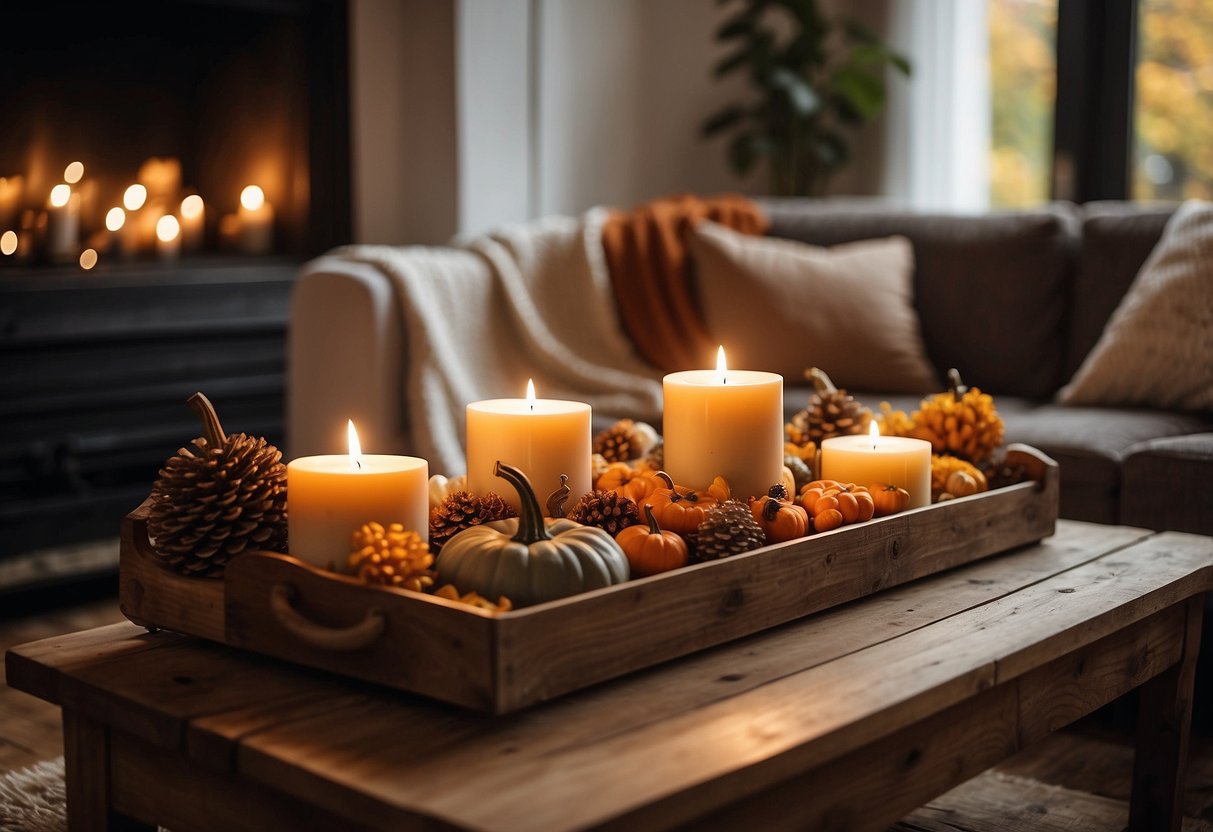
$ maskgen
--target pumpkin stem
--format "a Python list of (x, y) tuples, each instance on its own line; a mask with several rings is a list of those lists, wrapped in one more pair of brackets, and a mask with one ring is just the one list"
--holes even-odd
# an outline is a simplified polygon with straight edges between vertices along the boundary
[(494, 470), (495, 475), (504, 479), (514, 488), (519, 497), (520, 509), (518, 530), (512, 540), (525, 545), (552, 538), (547, 531), (537, 497), (526, 475), (519, 468), (497, 461)]
[(564, 504), (570, 494), (571, 490), (568, 484), (569, 477), (561, 473), (560, 478), (561, 485), (547, 499), (546, 504), (548, 517), (557, 518), (561, 518), (565, 517)]
[(770, 522), (774, 521), (781, 507), (781, 503), (773, 497), (766, 500), (763, 506), (763, 516), (765, 521)]
[(666, 483), (666, 487), (672, 491), (675, 490), (674, 482), (667, 472), (660, 470), (653, 475), (661, 479)]
[(209, 448), (222, 448), (227, 439), (214, 406), (202, 392), (196, 392), (186, 401), (199, 417), (202, 423), (206, 441)]
[(962, 381), (960, 374), (957, 369), (952, 368), (947, 371), (947, 376), (949, 387), (956, 401), (961, 401), (968, 388)]
[(652, 505), (646, 503), (644, 507), (644, 511), (648, 521), (649, 525), (650, 534), (660, 535), (662, 531), (655, 517)]
[(805, 371), (805, 378), (813, 383), (815, 389), (818, 394), (823, 397), (833, 395), (837, 393), (837, 388), (828, 375), (822, 370), (813, 366)]

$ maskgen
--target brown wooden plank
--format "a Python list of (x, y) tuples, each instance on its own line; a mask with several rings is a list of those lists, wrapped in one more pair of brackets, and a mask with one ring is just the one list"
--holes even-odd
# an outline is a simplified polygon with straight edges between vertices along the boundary
[[(605, 819), (622, 808), (647, 804), (667, 794), (761, 762), (780, 761), (767, 775), (779, 780), (845, 752), (901, 724), (950, 706), (979, 688), (1014, 676), (1002, 671), (1001, 657), (1016, 656), (1027, 671), (1029, 654), (1040, 664), (1147, 616), (1158, 597), (1133, 597), (1144, 573), (1176, 594), (1207, 586), (1211, 551), (1168, 553), (1161, 558), (1137, 557), (1144, 544), (1019, 591), (993, 618), (984, 606), (809, 671), (776, 681), (728, 700), (665, 719), (653, 730), (634, 730), (620, 713), (618, 731), (598, 742), (583, 742), (552, 754), (546, 742), (532, 755), (530, 747), (514, 748), (507, 765), (491, 765), (487, 771), (468, 770), (464, 754), (454, 766), (445, 748), (403, 778), (392, 760), (393, 749), (375, 749), (376, 763), (360, 766), (357, 736), (326, 759), (309, 759), (307, 737), (296, 732), (323, 728), (314, 722), (301, 723), (295, 732), (255, 734), (242, 746), (241, 764), (265, 777), (281, 776), (286, 791), (297, 768), (308, 769), (329, 782), (392, 805), (413, 807), (434, 815), (460, 818), (471, 825), (512, 823), (557, 828)], [(1072, 633), (1065, 650), (1028, 652), (1027, 647), (1058, 629)], [(1062, 593), (1058, 589), (1107, 585), (1113, 591)], [(553, 802), (530, 787), (539, 782), (562, 798)], [(1114, 620), (1105, 614), (1108, 606), (1128, 608)], [(1043, 609), (1032, 617), (1018, 615), (1027, 605)], [(619, 777), (619, 772), (637, 772), (636, 777)], [(668, 770), (668, 779), (650, 773)], [(266, 765), (277, 756), (281, 766)], [(332, 749), (327, 737), (321, 749)], [(361, 757), (373, 754), (363, 746)]]
[[(231, 645), (454, 702), (481, 711), (493, 710), (493, 655), (496, 648), (497, 619), (484, 611), (415, 593), (367, 586), (352, 578), (321, 571), (289, 557), (253, 556), (235, 559), (228, 567), (226, 577), (226, 642)], [(373, 610), (380, 610), (388, 622), (382, 635), (362, 650), (334, 651), (306, 642), (273, 613), (270, 598), (275, 586), (289, 587), (295, 596), (299, 616), (329, 628), (347, 628), (358, 624)]]
[(107, 660), (159, 647), (168, 641), (182, 638), (171, 634), (151, 635), (142, 627), (127, 621), (78, 633), (53, 637), (11, 648), (5, 655), (6, 681), (9, 686), (54, 703), (60, 702), (59, 686), (61, 674), (75, 667), (94, 662)]
[(65, 709), (63, 715), (65, 784), (67, 801), (66, 811), (68, 826), (71, 830), (104, 830), (109, 828), (111, 813), (109, 792), (108, 732), (104, 725), (90, 720), (72, 709)]
[(114, 809), (122, 814), (158, 824), (179, 832), (226, 830), (233, 832), (262, 832), (269, 829), (353, 830), (365, 828), (312, 804), (292, 799), (243, 779), (224, 775), (193, 765), (181, 754), (145, 744), (134, 738), (116, 733), (110, 739), (111, 765), (110, 782)]
[(171, 572), (160, 565), (148, 540), (147, 523), (150, 498), (125, 517), (122, 523), (119, 583), (120, 608), (126, 617), (137, 624), (163, 628), (222, 642), (224, 638), (224, 605), (223, 582), (217, 579), (191, 578)]

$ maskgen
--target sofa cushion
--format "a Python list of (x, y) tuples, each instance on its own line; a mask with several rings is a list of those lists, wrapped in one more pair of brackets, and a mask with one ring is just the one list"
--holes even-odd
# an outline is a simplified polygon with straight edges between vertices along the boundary
[(806, 366), (822, 367), (838, 386), (926, 393), (940, 384), (926, 356), (912, 299), (913, 253), (905, 237), (863, 241), (826, 248), (785, 239), (747, 237), (713, 222), (701, 222), (688, 237), (698, 295), (707, 329), (727, 349), (730, 365), (779, 373), (786, 379), (801, 379)]
[(1192, 200), (1180, 207), (1168, 222), (1160, 240), (1121, 301), (1100, 338), (1070, 382), (1059, 392), (1058, 400), (1066, 404), (1135, 405), (1193, 411), (1213, 411), (1213, 203)]
[(1089, 203), (1082, 207), (1081, 242), (1070, 309), (1068, 345), (1065, 366), (1065, 378), (1071, 378), (1099, 339), (1109, 319), (1158, 241), (1175, 206), (1142, 206), (1137, 203), (1114, 201)]
[(1213, 535), (1213, 481), (1208, 474), (1213, 468), (1213, 432), (1153, 439), (1136, 444), (1127, 450), (1123, 466), (1121, 501), (1121, 522), (1129, 525)]
[(972, 216), (915, 214), (884, 206), (825, 200), (773, 199), (761, 202), (771, 219), (771, 235), (827, 246), (868, 238), (903, 235), (912, 240), (915, 260), (914, 297), (929, 358), (940, 373), (951, 367), (959, 369), (966, 382), (992, 393), (1039, 398), (1050, 396), (1063, 382), (1066, 312), (1072, 279), (1072, 263), (1077, 244), (1077, 218), (1071, 206), (1060, 205), (1038, 211)]

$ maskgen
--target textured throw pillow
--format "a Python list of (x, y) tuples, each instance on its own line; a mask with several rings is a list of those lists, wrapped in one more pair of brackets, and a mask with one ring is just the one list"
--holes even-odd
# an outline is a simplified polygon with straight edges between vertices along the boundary
[(1213, 203), (1190, 201), (1183, 204), (1169, 220), (1160, 239), (1109, 320), (1103, 333), (1070, 382), (1058, 392), (1058, 401), (1069, 405), (1135, 405), (1191, 411), (1213, 410)]
[(804, 369), (814, 366), (824, 369), (838, 386), (865, 391), (924, 393), (940, 388), (937, 376), (927, 357), (912, 296), (913, 250), (909, 240), (900, 236), (849, 243), (826, 248), (784, 239), (747, 236), (707, 221), (695, 228), (689, 240), (700, 304), (708, 330), (726, 349), (731, 367), (779, 372), (792, 384), (803, 383)]

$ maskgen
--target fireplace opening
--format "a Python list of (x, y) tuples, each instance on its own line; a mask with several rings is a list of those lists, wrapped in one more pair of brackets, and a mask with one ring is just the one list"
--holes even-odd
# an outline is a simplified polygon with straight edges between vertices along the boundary
[(349, 238), (349, 227), (344, 4), (328, 2), (134, 2), (116, 3), (30, 3), (5, 10), (6, 47), (0, 51), (0, 104), (4, 125), (0, 139), (0, 268), (54, 265), (91, 269), (135, 262), (162, 262), (197, 256), (313, 255)]

